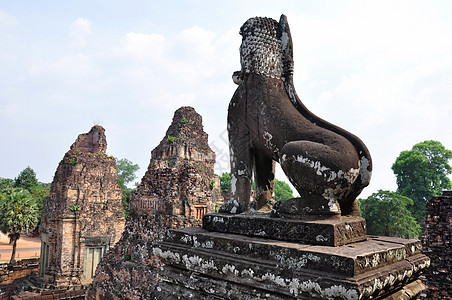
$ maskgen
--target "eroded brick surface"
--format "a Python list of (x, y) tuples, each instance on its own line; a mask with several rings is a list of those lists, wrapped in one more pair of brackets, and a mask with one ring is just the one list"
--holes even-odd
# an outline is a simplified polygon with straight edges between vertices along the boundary
[(89, 299), (108, 299), (116, 297), (130, 299), (152, 299), (153, 290), (159, 280), (156, 271), (161, 265), (160, 261), (153, 253), (153, 247), (155, 242), (162, 239), (168, 229), (200, 226), (205, 213), (214, 211), (216, 203), (222, 200), (220, 193), (218, 176), (214, 174), (215, 153), (211, 150), (208, 144), (208, 137), (203, 129), (201, 116), (191, 107), (182, 107), (175, 112), (172, 122), (159, 145), (153, 151), (148, 169), (136, 191), (132, 196), (130, 202), (130, 214), (122, 237), (114, 249), (104, 258), (99, 267), (94, 280), (93, 288), (89, 294)]
[(43, 214), (41, 228), (42, 241), (41, 258), (39, 274), (48, 282), (56, 286), (71, 286), (87, 284), (92, 281), (92, 275), (96, 266), (102, 255), (118, 241), (124, 228), (125, 221), (123, 209), (121, 203), (122, 191), (118, 182), (115, 158), (106, 155), (107, 145), (104, 128), (96, 125), (87, 133), (79, 135), (59, 164), (52, 183), (49, 199)]
[(425, 271), (425, 275), (427, 282), (426, 299), (452, 299), (452, 281), (450, 268), (452, 264), (452, 240), (451, 236), (452, 226), (452, 191), (444, 191), (442, 196), (436, 196), (427, 202), (426, 213), (426, 232), (423, 241), (423, 253), (427, 255), (431, 260), (431, 266)]

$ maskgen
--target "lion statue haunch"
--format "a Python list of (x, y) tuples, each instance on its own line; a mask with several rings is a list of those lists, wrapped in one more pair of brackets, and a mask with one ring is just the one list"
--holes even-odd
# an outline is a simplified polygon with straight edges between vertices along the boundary
[[(268, 211), (272, 209), (275, 165), (275, 161), (279, 162), (286, 175), (300, 194), (300, 198), (290, 199), (273, 207), (273, 216), (306, 217), (317, 215), (359, 215), (356, 200), (361, 190), (369, 184), (372, 166), (370, 154), (363, 142), (356, 136), (314, 115), (302, 104), (293, 86), (293, 52), (291, 36), (286, 16), (282, 15), (279, 22), (269, 18), (251, 18), (241, 27), (242, 43), (240, 48), (241, 60), (241, 71), (233, 73), (233, 81), (239, 85), (229, 105), (228, 114), (228, 130), (230, 145), (231, 167), (231, 199), (220, 208), (220, 212), (229, 213), (239, 213), (249, 211)], [(250, 194), (253, 169), (255, 174), (256, 200), (250, 204)]]

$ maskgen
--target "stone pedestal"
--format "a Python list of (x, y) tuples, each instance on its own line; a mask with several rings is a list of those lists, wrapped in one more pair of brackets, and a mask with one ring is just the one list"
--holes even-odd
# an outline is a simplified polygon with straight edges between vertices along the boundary
[[(400, 238), (368, 236), (367, 240), (334, 247), (280, 240), (270, 239), (266, 232), (266, 239), (249, 232), (245, 235), (240, 235), (222, 232), (213, 232), (200, 228), (185, 228), (169, 231), (166, 238), (154, 247), (154, 254), (162, 259), (165, 264), (160, 274), (161, 280), (156, 291), (156, 299), (310, 299), (358, 299), (394, 297), (398, 299), (409, 299), (419, 293), (425, 287), (417, 279), (421, 271), (429, 266), (429, 259), (421, 253), (421, 241)], [(240, 216), (209, 214), (203, 220), (209, 219), (203, 227), (210, 227), (215, 217), (218, 224), (223, 216), (224, 225), (230, 222), (239, 222)], [(279, 221), (292, 221), (268, 218), (268, 228), (283, 228)], [(265, 216), (255, 216), (264, 225)], [(304, 222), (296, 222), (298, 227)]]
[(316, 245), (335, 246), (343, 245), (354, 242), (366, 240), (366, 222), (364, 218), (360, 217), (344, 217), (338, 216), (330, 217), (320, 220), (306, 220), (294, 219), (272, 218), (269, 214), (261, 213), (252, 213), (232, 214), (212, 213), (204, 216), (203, 221), (203, 228), (210, 231), (230, 233), (295, 242), (307, 243)]

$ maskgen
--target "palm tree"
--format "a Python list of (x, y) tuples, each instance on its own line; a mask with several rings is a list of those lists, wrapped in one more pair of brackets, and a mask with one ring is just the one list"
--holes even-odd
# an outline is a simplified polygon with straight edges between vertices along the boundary
[(13, 248), (11, 258), (9, 265), (13, 265), (15, 261), (16, 244), (20, 236), (21, 232), (27, 231), (33, 228), (37, 222), (38, 212), (37, 204), (33, 197), (27, 190), (20, 188), (5, 189), (0, 196), (0, 231), (8, 236), (10, 240), (9, 244), (12, 244)]

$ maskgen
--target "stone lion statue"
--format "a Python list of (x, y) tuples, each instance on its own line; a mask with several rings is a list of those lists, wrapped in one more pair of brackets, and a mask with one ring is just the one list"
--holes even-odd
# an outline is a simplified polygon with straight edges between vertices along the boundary
[[(296, 217), (305, 217), (323, 215), (359, 215), (356, 198), (370, 180), (372, 167), (370, 153), (362, 141), (351, 133), (318, 117), (309, 111), (300, 100), (293, 86), (293, 51), (292, 40), (286, 16), (282, 15), (279, 22), (270, 18), (250, 18), (241, 28), (242, 42), (240, 47), (241, 71), (233, 73), (233, 81), (239, 85), (233, 96), (228, 109), (228, 131), (230, 146), (231, 180), (231, 199), (220, 208), (221, 213), (238, 213), (250, 211), (271, 211), (273, 204), (272, 196), (274, 184), (275, 162), (279, 162), (290, 181), (300, 194), (300, 198), (291, 199), (277, 205), (272, 209), (275, 216)], [(250, 194), (253, 171), (256, 187), (256, 200), (250, 204)]]

